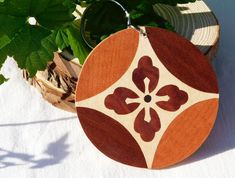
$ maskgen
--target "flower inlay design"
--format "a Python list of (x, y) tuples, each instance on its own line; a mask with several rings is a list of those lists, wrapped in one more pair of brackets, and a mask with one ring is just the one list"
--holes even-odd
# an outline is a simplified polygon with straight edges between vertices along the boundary
[(142, 107), (141, 111), (137, 115), (134, 122), (134, 130), (139, 133), (141, 137), (144, 141), (149, 142), (153, 140), (155, 136), (155, 133), (159, 131), (161, 127), (161, 124), (159, 116), (157, 112), (152, 106), (156, 104), (160, 108), (167, 111), (172, 112), (176, 111), (183, 105), (188, 101), (188, 95), (185, 91), (181, 90), (176, 86), (171, 84), (163, 87), (156, 91), (160, 76), (158, 67), (153, 66), (152, 59), (148, 56), (144, 56), (139, 60), (138, 67), (132, 72), (132, 80), (137, 88), (139, 90), (144, 94), (140, 96), (130, 89), (123, 87), (119, 87), (114, 90), (113, 94), (108, 95), (105, 99), (105, 104), (106, 108), (113, 110), (116, 114), (121, 115), (126, 115), (131, 113), (135, 111), (138, 107)]

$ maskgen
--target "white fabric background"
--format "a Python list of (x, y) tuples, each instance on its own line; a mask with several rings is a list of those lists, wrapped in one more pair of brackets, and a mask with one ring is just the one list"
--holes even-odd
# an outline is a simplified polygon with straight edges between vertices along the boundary
[(24, 178), (92, 178), (117, 178), (121, 177), (160, 178), (182, 177), (199, 178), (197, 177), (210, 178), (235, 178), (235, 97), (234, 93), (235, 89), (235, 37), (234, 33), (235, 21), (235, 5), (234, 0), (206, 0), (209, 6), (213, 9), (219, 20), (222, 28), (221, 33), (220, 49), (214, 64), (219, 81), (221, 98), (220, 103), (220, 109), (215, 127), (205, 144), (193, 156), (176, 166), (167, 169), (154, 171), (135, 168), (118, 163), (108, 158), (101, 153), (92, 145), (83, 132), (75, 114), (68, 113), (60, 110), (52, 106), (41, 98), (43, 97), (32, 87), (27, 84), (22, 77), (14, 61), (10, 58), (4, 65), (3, 72), (6, 76), (11, 78), (10, 81), (0, 86), (0, 178), (13, 178), (17, 177)]

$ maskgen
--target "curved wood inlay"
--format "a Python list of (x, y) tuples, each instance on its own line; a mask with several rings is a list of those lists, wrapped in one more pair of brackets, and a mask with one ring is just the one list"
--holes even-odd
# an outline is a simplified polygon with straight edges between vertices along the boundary
[(205, 140), (213, 127), (217, 113), (218, 107), (218, 99), (211, 99), (204, 101), (200, 102), (192, 106), (176, 117), (174, 121), (171, 123), (162, 137), (160, 142), (157, 148), (152, 166), (152, 168), (157, 168), (157, 169), (166, 167), (174, 164), (185, 159), (186, 158), (197, 150)]
[[(103, 76), (102, 80), (113, 82), (108, 85), (104, 84), (101, 92), (95, 87), (92, 96), (81, 101), (76, 102), (78, 116), (85, 132), (94, 145), (106, 155), (119, 162), (138, 167), (159, 168), (174, 164), (191, 155), (195, 150), (199, 148), (208, 135), (213, 126), (215, 120), (218, 107), (218, 94), (212, 93), (217, 91), (217, 84), (214, 72), (207, 61), (196, 47), (177, 34), (158, 28), (147, 27), (147, 39), (144, 35), (139, 35), (138, 46), (134, 57), (125, 72), (121, 75), (116, 75), (116, 81), (113, 81), (111, 73), (116, 73), (116, 68), (96, 68), (95, 70), (100, 70)], [(91, 54), (94, 58), (88, 58), (87, 62), (83, 67), (87, 69), (93, 69), (93, 62), (98, 62), (101, 67), (103, 61), (98, 60), (100, 56), (107, 52), (107, 44), (113, 40), (113, 36), (100, 44), (98, 48), (94, 49)], [(93, 70), (83, 70), (80, 79), (83, 83), (77, 84), (92, 87), (100, 84), (101, 78), (95, 80), (91, 78)], [(120, 50), (108, 59), (111, 65), (116, 62), (117, 57), (124, 52)], [(87, 93), (87, 87), (84, 87), (75, 94), (85, 96)], [(120, 58), (118, 65), (126, 63), (125, 58)], [(198, 89), (201, 89), (209, 92), (204, 92)], [(120, 42), (120, 46), (124, 46)]]
[(147, 168), (146, 162), (143, 154), (139, 146), (135, 140), (129, 132), (125, 129), (126, 128), (110, 117), (102, 113), (95, 110), (90, 109), (81, 107), (78, 107), (77, 110), (78, 116), (82, 126), (86, 134), (93, 144), (102, 152), (109, 157), (115, 160), (125, 164), (138, 167)]
[[(164, 66), (176, 77), (183, 82), (194, 88), (204, 92), (213, 93), (218, 93), (218, 89), (216, 77), (211, 66), (204, 55), (190, 42), (183, 38), (179, 38), (179, 36), (172, 32), (163, 29), (151, 27), (147, 27), (146, 30), (149, 40), (156, 54)], [(170, 41), (168, 43), (165, 41)]]
[[(139, 41), (139, 34), (137, 30), (132, 29), (128, 29), (119, 32), (109, 37), (108, 40), (103, 40), (102, 45), (98, 45), (94, 50), (95, 52), (91, 53), (85, 63), (81, 73), (79, 81), (77, 87), (76, 92), (79, 93), (76, 97), (76, 101), (80, 101), (98, 94), (110, 86), (115, 82), (126, 72), (135, 56), (137, 49)], [(106, 76), (109, 75), (109, 77)], [(89, 81), (86, 80), (89, 79)]]

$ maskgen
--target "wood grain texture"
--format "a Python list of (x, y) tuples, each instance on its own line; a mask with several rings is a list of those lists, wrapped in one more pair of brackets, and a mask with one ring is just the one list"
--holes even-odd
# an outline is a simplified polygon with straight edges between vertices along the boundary
[(220, 29), (218, 21), (216, 17), (209, 7), (207, 6), (205, 2), (201, 0), (197, 0), (195, 3), (179, 4), (175, 7), (162, 4), (158, 4), (154, 6), (155, 12), (166, 19), (174, 26), (177, 33), (183, 36), (194, 44), (202, 53), (206, 54), (207, 58), (211, 61), (215, 52), (215, 51), (218, 46), (219, 39)]
[[(173, 73), (176, 77), (192, 87), (205, 92), (218, 93), (218, 88), (215, 75), (210, 64), (206, 60), (205, 56), (197, 49), (196, 49), (194, 45), (187, 40), (183, 38), (179, 40), (178, 36), (177, 36), (172, 32), (163, 30), (159, 28), (152, 28), (150, 27), (146, 29), (151, 45), (161, 61), (171, 73)], [(169, 40), (172, 42), (167, 43)], [(211, 70), (207, 69), (211, 68)]]
[(94, 110), (86, 108), (78, 107), (77, 110), (81, 124), (88, 137), (96, 147), (111, 158), (122, 163), (134, 166), (145, 168), (147, 167), (143, 154), (139, 146), (135, 140), (127, 130), (120, 124), (108, 116), (104, 115), (104, 114)]
[(178, 89), (180, 88), (174, 85), (167, 85), (159, 90), (156, 95), (159, 96), (169, 96), (169, 100), (167, 101), (160, 101), (155, 103), (160, 107), (168, 110), (169, 111), (176, 111), (184, 104), (188, 101), (188, 97), (189, 97), (187, 93), (182, 90)]
[(154, 109), (150, 108), (149, 112), (151, 120), (148, 122), (144, 119), (147, 114), (145, 111), (145, 109), (142, 109), (136, 117), (134, 125), (134, 128), (136, 132), (140, 133), (141, 138), (145, 141), (147, 142), (152, 141), (155, 135), (155, 133), (159, 131), (161, 127), (161, 123), (159, 117), (157, 113)]
[[(127, 35), (126, 40), (132, 31), (128, 30), (124, 30), (108, 38), (92, 51), (85, 64), (80, 76), (76, 93), (76, 101), (77, 113), (84, 130), (91, 141), (98, 149), (109, 157), (122, 163), (138, 167), (146, 167), (150, 169), (156, 169), (165, 167), (174, 164), (191, 155), (204, 142), (213, 126), (216, 116), (218, 108), (218, 88), (216, 78), (212, 68), (206, 58), (194, 45), (175, 33), (162, 29), (150, 27), (142, 28), (147, 33), (147, 37), (139, 34), (137, 39), (132, 38), (127, 42), (131, 44), (138, 40), (138, 45), (133, 45), (129, 55), (127, 50), (116, 48), (117, 44), (122, 46), (122, 39)], [(101, 58), (104, 54), (109, 57), (110, 67), (116, 62), (117, 57), (121, 54), (125, 56), (133, 56), (128, 65), (121, 65), (126, 63), (125, 58), (119, 58), (119, 68), (122, 71), (115, 80), (111, 74), (116, 72), (117, 68), (103, 68)], [(136, 152), (136, 145), (133, 152), (138, 154), (138, 160), (135, 161), (127, 155), (125, 143), (137, 144), (140, 150)], [(96, 80), (93, 79), (93, 69), (98, 66), (102, 66), (100, 69), (103, 77)], [(112, 81), (112, 83), (101, 85), (102, 91), (94, 87), (94, 91), (90, 91), (86, 89), (100, 84), (100, 80), (105, 81)], [(114, 145), (111, 141), (112, 139), (117, 140)], [(118, 41), (113, 41), (114, 36)], [(107, 50), (107, 46), (113, 50)], [(121, 35), (121, 41), (118, 40)], [(106, 126), (106, 123), (111, 126)], [(123, 150), (120, 148), (124, 146)]]
[(197, 150), (207, 137), (214, 124), (218, 109), (218, 99), (212, 99), (210, 100), (202, 101), (192, 106), (179, 115), (170, 125), (167, 130), (162, 137), (157, 149), (153, 163), (153, 168), (163, 168), (174, 164), (178, 162), (183, 160)]
[[(138, 40), (139, 34), (136, 30), (128, 29), (129, 30), (122, 31), (110, 36), (109, 40), (104, 40), (102, 44), (97, 46), (96, 51), (100, 54), (95, 56), (93, 52), (87, 57), (91, 60), (87, 60), (82, 70), (83, 71), (80, 76), (79, 84), (77, 86), (77, 90), (81, 91), (85, 91), (76, 96), (76, 100), (79, 101), (93, 96), (101, 92), (105, 89), (110, 86), (122, 76), (124, 72), (128, 69), (135, 55), (138, 44)], [(88, 64), (92, 61), (92, 65)], [(106, 76), (109, 75), (109, 77)]]
[(75, 91), (77, 79), (77, 75), (75, 78), (74, 76), (75, 74), (80, 73), (80, 67), (73, 62), (69, 62), (60, 55), (57, 54), (59, 53), (55, 53), (53, 62), (48, 63), (47, 69), (44, 71), (39, 71), (33, 78), (29, 78), (29, 73), (28, 75), (27, 71), (23, 70), (23, 77), (42, 94), (43, 98), (54, 106), (67, 111), (71, 112), (76, 113), (76, 109), (74, 104), (75, 100)]
[(131, 103), (129, 104), (125, 102), (127, 98), (135, 99), (139, 97), (136, 93), (131, 90), (128, 89), (123, 87), (120, 87), (115, 90), (113, 94), (107, 96), (104, 102), (105, 106), (110, 109), (117, 108), (115, 111), (116, 113), (121, 114), (127, 114), (132, 112), (138, 108), (139, 107), (139, 103)]

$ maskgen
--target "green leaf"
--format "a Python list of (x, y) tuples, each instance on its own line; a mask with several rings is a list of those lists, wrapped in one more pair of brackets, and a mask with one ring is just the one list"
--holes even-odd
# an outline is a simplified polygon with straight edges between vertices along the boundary
[(39, 14), (36, 14), (35, 17), (39, 24), (48, 28), (52, 29), (60, 27), (65, 24), (71, 22), (75, 19), (72, 13), (75, 9), (75, 5), (74, 4), (73, 8), (69, 7), (66, 8), (65, 4), (64, 6), (64, 0), (55, 0), (51, 1), (48, 2), (50, 2), (45, 10)]
[(11, 41), (11, 39), (6, 35), (2, 35), (4, 36), (0, 37), (0, 49), (4, 47), (10, 43)]
[[(74, 0), (21, 0), (19, 3), (19, 0), (5, 0), (0, 2), (0, 23), (1, 21), (0, 30), (0, 67), (5, 60), (7, 56), (14, 57), (18, 64), (19, 68), (25, 69), (29, 72), (31, 76), (35, 75), (38, 70), (44, 70), (46, 67), (48, 61), (53, 59), (53, 52), (58, 51), (58, 46), (62, 48), (69, 45), (63, 32), (63, 31), (59, 29), (63, 29), (75, 19), (72, 13), (75, 9), (75, 5)], [(33, 17), (37, 20), (37, 25), (33, 26), (28, 23), (28, 17)], [(55, 34), (60, 35), (63, 40), (62, 44), (58, 38), (56, 38)]]
[(153, 13), (151, 11), (153, 8), (153, 4), (151, 2), (147, 1), (143, 1), (143, 2), (139, 4), (136, 6), (136, 10), (149, 14), (149, 13)]
[(135, 10), (134, 10), (130, 12), (130, 15), (131, 19), (137, 19), (145, 15), (143, 14), (145, 13)]
[(38, 26), (34, 26), (26, 25), (22, 30), (11, 42), (10, 44), (1, 49), (0, 50), (0, 61), (4, 62), (6, 55), (7, 54), (15, 59), (18, 64), (19, 68), (25, 69), (29, 72), (31, 77), (35, 75), (38, 70), (44, 70), (47, 65), (47, 62), (52, 59), (53, 59), (53, 52), (57, 51), (57, 47), (56, 47), (54, 42), (54, 38), (50, 33), (49, 31)]
[(0, 85), (7, 81), (9, 80), (7, 79), (6, 79), (1, 73), (0, 76)]
[(26, 25), (22, 30), (9, 45), (8, 47), (10, 50), (10, 54), (7, 54), (13, 57), (17, 62), (20, 68), (25, 68), (25, 63), (26, 65), (27, 58), (32, 52), (36, 51), (41, 47), (41, 43), (42, 39), (46, 38), (50, 33), (50, 31), (46, 30), (39, 26), (34, 26)]
[(80, 32), (80, 19), (75, 21), (74, 22), (67, 26), (58, 30), (54, 31), (52, 35), (52, 41), (54, 41), (56, 46), (61, 50), (62, 50), (68, 47), (71, 48), (72, 51), (74, 56), (78, 58), (80, 63), (83, 64), (86, 58), (90, 51), (90, 50), (84, 42)]
[(29, 16), (30, 10), (30, 8), (31, 0), (21, 0), (20, 2), (20, 4), (18, 0), (5, 0), (4, 2), (0, 3), (0, 13), (2, 14), (14, 16), (20, 17), (24, 17)]
[(48, 0), (21, 0), (19, 4), (19, 0), (6, 0), (2, 3), (0, 3), (0, 14), (9, 15), (17, 17), (35, 17), (39, 24), (48, 28), (54, 28), (64, 24), (65, 22), (69, 22), (73, 21), (74, 17), (73, 17), (72, 13), (75, 9), (75, 5), (72, 0), (52, 0), (54, 1)]
[(26, 21), (24, 17), (17, 17), (8, 15), (4, 15), (0, 13), (0, 23), (1, 21), (0, 30), (0, 37), (2, 37), (4, 35), (8, 36), (11, 40), (15, 35), (16, 33), (20, 31), (21, 28), (25, 25), (25, 21)]
[(40, 70), (44, 70), (46, 67), (48, 63), (49, 60), (50, 62), (53, 58), (53, 53), (57, 51), (58, 50), (57, 47), (54, 42), (55, 37), (54, 34), (52, 34), (41, 41), (41, 47), (36, 51), (34, 51), (27, 57), (25, 67), (30, 74), (30, 77), (33, 77), (39, 69)]
[(1, 50), (0, 48), (0, 70), (2, 66), (5, 61), (5, 60), (7, 57), (7, 53), (6, 48), (2, 48)]
[(84, 63), (86, 58), (90, 52), (91, 51), (87, 46), (84, 41), (81, 35), (82, 34), (77, 32), (79, 32), (79, 27), (77, 23), (77, 25), (73, 24), (66, 30), (68, 37), (69, 43), (73, 52), (73, 53), (79, 60), (80, 64), (82, 64)]
[(66, 30), (67, 28), (63, 29), (61, 29), (54, 32), (55, 34), (55, 42), (59, 49), (62, 50), (69, 46), (70, 45), (69, 43), (68, 36), (66, 32)]

